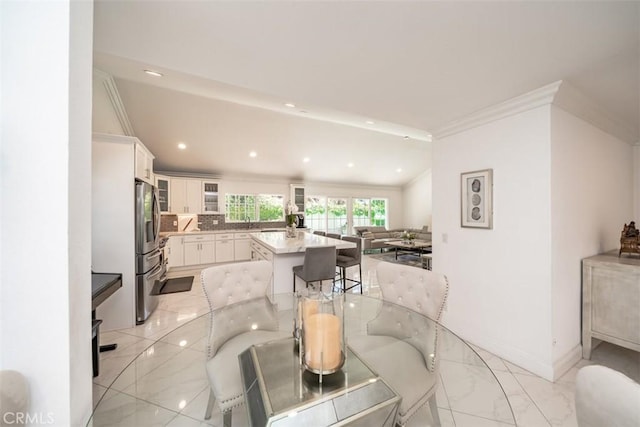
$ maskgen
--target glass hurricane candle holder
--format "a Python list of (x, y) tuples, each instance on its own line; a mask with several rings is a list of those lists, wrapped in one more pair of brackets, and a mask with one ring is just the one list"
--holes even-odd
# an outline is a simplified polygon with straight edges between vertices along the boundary
[(329, 297), (319, 292), (317, 294), (301, 297), (299, 309), (301, 321), (301, 332), (300, 351), (301, 363), (306, 370), (320, 375), (319, 381), (321, 384), (323, 375), (335, 373), (341, 369), (345, 361), (344, 318), (344, 300), (342, 296)]

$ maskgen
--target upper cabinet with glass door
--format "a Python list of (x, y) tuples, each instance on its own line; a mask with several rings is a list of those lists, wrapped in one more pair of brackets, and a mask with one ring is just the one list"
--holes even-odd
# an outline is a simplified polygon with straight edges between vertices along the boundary
[(223, 212), (223, 208), (221, 202), (219, 188), (219, 182), (214, 181), (210, 181), (204, 180), (202, 182), (203, 208), (202, 210), (204, 214), (210, 214), (219, 213)]
[(165, 213), (170, 212), (169, 209), (170, 182), (170, 178), (166, 176), (159, 175), (155, 175), (156, 185), (158, 192), (158, 197), (160, 212)]
[(291, 202), (297, 206), (299, 213), (304, 214), (305, 208), (305, 187), (301, 185), (291, 184), (291, 194), (290, 198)]

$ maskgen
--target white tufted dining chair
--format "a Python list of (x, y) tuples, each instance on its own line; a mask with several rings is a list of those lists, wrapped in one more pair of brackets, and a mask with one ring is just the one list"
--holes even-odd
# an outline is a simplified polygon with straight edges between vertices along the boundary
[(382, 294), (383, 304), (376, 317), (367, 324), (367, 336), (360, 336), (348, 344), (368, 362), (372, 367), (402, 398), (398, 412), (396, 423), (401, 426), (405, 425), (418, 409), (428, 402), (435, 426), (440, 425), (436, 399), (438, 372), (437, 343), (438, 339), (438, 325), (448, 293), (448, 283), (445, 276), (424, 269), (385, 262), (381, 262), (376, 268), (378, 281)]
[(581, 368), (576, 375), (575, 402), (577, 422), (579, 427), (599, 427), (603, 426), (632, 427), (640, 426), (640, 384), (618, 371), (599, 365), (589, 365)]
[(286, 337), (291, 334), (278, 330), (277, 309), (267, 297), (272, 279), (272, 267), (269, 262), (262, 260), (214, 266), (201, 271), (201, 282), (211, 310), (211, 319), (207, 353), (206, 369), (210, 385), (210, 395), (204, 418), (209, 420), (215, 401), (223, 415), (223, 426), (231, 427), (231, 417), (233, 408), (241, 406), (244, 401), (238, 355), (252, 345)]

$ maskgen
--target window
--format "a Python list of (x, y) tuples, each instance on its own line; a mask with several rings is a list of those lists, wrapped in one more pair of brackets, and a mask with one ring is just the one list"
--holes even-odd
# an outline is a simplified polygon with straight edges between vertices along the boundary
[(256, 221), (256, 199), (254, 195), (236, 194), (225, 194), (225, 222), (235, 222)]
[(263, 222), (284, 221), (284, 196), (280, 195), (258, 195), (259, 221)]
[(353, 226), (365, 226), (369, 225), (378, 226), (386, 226), (387, 220), (387, 199), (365, 198), (352, 198), (352, 222)]
[(326, 211), (327, 213), (326, 204), (327, 202), (326, 197), (320, 196), (307, 196), (305, 204), (305, 226), (313, 230), (326, 231)]
[(332, 233), (348, 234), (348, 224), (355, 226), (365, 226), (370, 225), (383, 226), (387, 226), (387, 210), (388, 200), (379, 198), (352, 198), (350, 211), (348, 213), (348, 199), (342, 198), (334, 198), (323, 196), (312, 196), (310, 195), (306, 197), (305, 215), (305, 225), (314, 230), (324, 231)]
[(269, 195), (261, 194), (257, 195), (249, 194), (225, 194), (225, 222), (235, 222), (258, 221), (265, 222), (284, 221), (284, 195)]
[(352, 201), (352, 222), (353, 226), (365, 226), (370, 225), (370, 199), (354, 198)]
[(331, 233), (346, 234), (347, 224), (348, 220), (347, 213), (347, 199), (341, 198), (327, 198), (327, 232)]
[(378, 199), (372, 198), (370, 205), (370, 225), (379, 226), (387, 226), (387, 199)]

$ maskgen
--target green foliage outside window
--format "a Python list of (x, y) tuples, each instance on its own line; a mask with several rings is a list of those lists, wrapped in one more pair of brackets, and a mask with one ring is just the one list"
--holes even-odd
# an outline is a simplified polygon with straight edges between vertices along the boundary
[(259, 205), (259, 221), (284, 221), (284, 197), (281, 195), (258, 195)]
[(225, 222), (231, 222), (262, 221), (267, 222), (280, 221), (284, 221), (284, 196), (280, 195), (227, 194), (225, 197)]
[(387, 216), (386, 211), (387, 199), (372, 199), (370, 205), (370, 225), (381, 226), (386, 226), (386, 218)]

